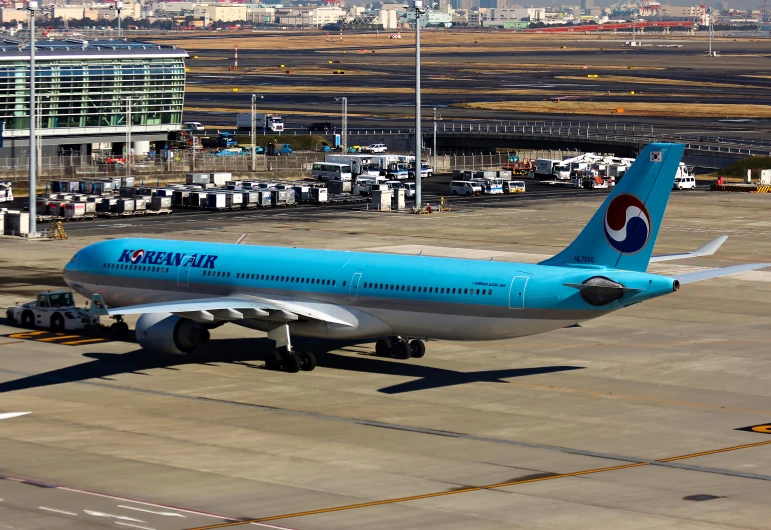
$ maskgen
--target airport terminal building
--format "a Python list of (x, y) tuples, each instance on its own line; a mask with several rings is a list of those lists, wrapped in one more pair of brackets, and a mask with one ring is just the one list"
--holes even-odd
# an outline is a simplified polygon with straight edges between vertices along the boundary
[[(90, 41), (72, 40), (42, 40), (36, 44), (35, 59), (36, 95), (38, 114), (37, 126), (43, 153), (48, 154), (70, 152), (85, 155), (97, 144), (125, 143), (130, 109), (132, 145), (140, 154), (148, 148), (150, 142), (166, 141), (170, 132), (180, 130), (184, 98), (186, 52), (176, 47), (137, 42), (107, 40)], [(30, 123), (29, 70), (30, 62), (29, 43), (4, 40), (0, 42), (0, 120), (3, 124), (0, 157), (20, 157), (28, 153)]]

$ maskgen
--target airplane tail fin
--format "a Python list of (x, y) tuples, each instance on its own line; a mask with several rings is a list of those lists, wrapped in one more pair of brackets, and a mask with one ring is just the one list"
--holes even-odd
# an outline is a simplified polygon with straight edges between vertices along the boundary
[(672, 188), (677, 169), (684, 151), (684, 146), (680, 144), (653, 143), (646, 146), (615, 188), (576, 239), (565, 250), (540, 264), (555, 266), (595, 266), (643, 272), (647, 269)]

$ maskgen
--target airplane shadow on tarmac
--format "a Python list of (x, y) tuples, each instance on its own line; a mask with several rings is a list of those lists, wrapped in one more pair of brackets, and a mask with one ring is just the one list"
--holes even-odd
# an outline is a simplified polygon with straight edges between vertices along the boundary
[[(235, 364), (254, 369), (264, 369), (264, 365), (252, 363), (262, 361), (273, 346), (273, 342), (267, 339), (249, 339), (214, 340), (191, 355), (165, 355), (153, 354), (141, 349), (122, 354), (104, 353), (87, 353), (83, 355), (93, 361), (0, 383), (0, 393), (92, 380), (114, 381), (113, 376), (121, 374), (131, 374), (152, 377), (147, 371), (155, 369), (178, 370), (178, 366), (199, 364), (216, 367), (220, 363)], [(582, 369), (582, 366), (548, 366), (525, 368), (507, 368), (470, 372), (463, 372), (415, 364), (408, 361), (400, 361), (375, 357), (368, 349), (350, 348), (350, 344), (326, 344), (325, 352), (317, 354), (318, 366), (331, 369), (415, 378), (414, 380), (382, 388), (377, 391), (387, 394), (397, 394), (478, 382), (507, 383), (506, 379)], [(347, 346), (346, 350), (357, 355), (343, 355), (329, 351)], [(298, 349), (303, 347), (302, 340), (295, 340), (294, 344)], [(314, 351), (318, 351), (319, 342), (314, 340)], [(0, 370), (0, 373), (12, 374), (17, 372)], [(303, 377), (303, 373), (292, 376)]]

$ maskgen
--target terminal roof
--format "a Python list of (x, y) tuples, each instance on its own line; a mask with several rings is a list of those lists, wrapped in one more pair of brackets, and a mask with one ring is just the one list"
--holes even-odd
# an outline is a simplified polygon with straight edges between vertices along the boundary
[[(35, 55), (42, 59), (65, 58), (99, 58), (103, 56), (112, 58), (122, 56), (135, 58), (144, 57), (187, 57), (187, 52), (174, 46), (160, 45), (152, 43), (112, 39), (108, 40), (52, 39), (42, 39), (36, 42)], [(6, 38), (0, 41), (0, 60), (20, 60), (29, 59), (29, 42)]]

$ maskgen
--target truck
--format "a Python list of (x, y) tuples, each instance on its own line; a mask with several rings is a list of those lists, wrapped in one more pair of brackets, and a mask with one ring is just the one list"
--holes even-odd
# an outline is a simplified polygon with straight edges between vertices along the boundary
[(566, 180), (570, 178), (570, 167), (561, 160), (549, 159), (536, 159), (534, 167), (534, 177), (539, 178), (555, 178), (559, 180)]
[(533, 162), (528, 160), (523, 160), (516, 154), (508, 156), (508, 160), (502, 165), (502, 169), (511, 171), (513, 175), (525, 175), (534, 170)]
[(363, 169), (365, 166), (369, 166), (373, 164), (373, 160), (370, 155), (358, 154), (330, 154), (325, 156), (325, 162), (350, 165), (353, 176), (362, 174)]
[[(6, 315), (9, 322), (27, 328), (45, 328), (55, 332), (83, 330), (99, 324), (99, 316), (90, 314), (86, 308), (79, 308), (75, 305), (73, 296), (71, 291), (57, 290), (37, 294), (36, 301), (10, 307), (6, 311)], [(127, 325), (125, 331), (129, 331)]]
[[(255, 114), (255, 124), (257, 131), (284, 132), (284, 125), (283, 116), (276, 114)], [(251, 113), (239, 113), (237, 116), (237, 128), (239, 132), (251, 131), (252, 123), (252, 117)]]

